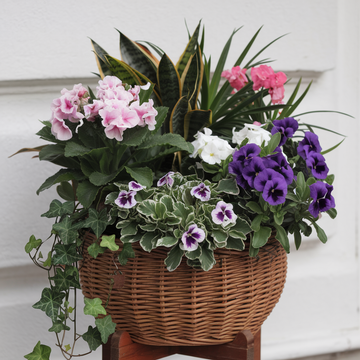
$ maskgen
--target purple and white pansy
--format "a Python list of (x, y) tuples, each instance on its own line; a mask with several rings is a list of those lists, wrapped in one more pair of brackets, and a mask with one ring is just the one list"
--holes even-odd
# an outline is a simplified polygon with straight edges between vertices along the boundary
[(128, 185), (130, 191), (134, 191), (136, 192), (144, 189), (146, 187), (134, 181), (130, 181)]
[(193, 251), (197, 249), (200, 243), (205, 240), (205, 231), (200, 228), (195, 224), (193, 224), (189, 226), (188, 230), (184, 232), (181, 238), (182, 244), (180, 244), (180, 248), (183, 250), (189, 251)]
[(169, 187), (171, 187), (173, 186), (174, 180), (172, 176), (174, 173), (175, 172), (171, 171), (169, 172), (158, 180), (157, 185), (158, 187), (166, 185)]
[(200, 183), (199, 185), (192, 188), (190, 192), (191, 195), (201, 200), (202, 201), (207, 201), (210, 199), (211, 195), (210, 187), (204, 184), (205, 183)]
[(127, 209), (134, 207), (137, 203), (136, 198), (135, 200), (136, 191), (131, 191), (122, 190), (119, 194), (117, 199), (115, 200), (115, 204), (122, 208)]
[(224, 227), (230, 223), (236, 223), (236, 219), (237, 217), (233, 210), (233, 206), (232, 204), (228, 204), (223, 201), (219, 201), (216, 206), (216, 207), (211, 213), (212, 219), (215, 224), (221, 225)]

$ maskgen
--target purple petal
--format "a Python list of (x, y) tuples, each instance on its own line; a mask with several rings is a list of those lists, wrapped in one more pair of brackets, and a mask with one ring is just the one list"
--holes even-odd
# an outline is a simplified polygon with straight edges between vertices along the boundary
[(130, 181), (132, 182), (129, 182), (128, 187), (129, 185), (129, 190), (134, 191), (139, 191), (145, 188), (145, 187), (141, 185), (134, 181)]
[(118, 198), (115, 200), (115, 204), (122, 208), (131, 208), (135, 206), (137, 202), (136, 202), (135, 198), (136, 192), (134, 191), (130, 191), (128, 192), (124, 190), (122, 190), (119, 194)]

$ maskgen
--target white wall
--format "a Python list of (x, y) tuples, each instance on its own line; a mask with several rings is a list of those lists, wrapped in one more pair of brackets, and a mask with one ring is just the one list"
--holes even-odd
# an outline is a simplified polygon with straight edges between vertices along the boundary
[[(206, 55), (212, 54), (214, 63), (233, 29), (245, 25), (234, 38), (228, 66), (230, 67), (256, 30), (264, 25), (256, 46), (257, 50), (281, 34), (290, 33), (267, 50), (264, 56), (279, 60), (274, 63), (274, 69), (284, 71), (293, 78), (304, 76), (305, 84), (314, 78), (311, 91), (299, 110), (331, 109), (351, 113), (356, 120), (333, 114), (308, 115), (301, 120), (332, 128), (348, 136), (338, 151), (327, 156), (327, 161), (332, 172), (336, 173), (335, 196), (339, 215), (336, 221), (321, 220), (329, 235), (328, 244), (324, 245), (314, 238), (307, 240), (299, 251), (293, 250), (289, 257), (289, 274), (283, 295), (279, 303), (263, 327), (262, 351), (264, 360), (293, 358), (360, 348), (359, 301), (358, 223), (358, 168), (359, 150), (357, 138), (359, 133), (359, 5), (357, 0), (279, 0), (264, 0), (249, 2), (234, 0), (214, 1), (210, 0), (173, 2), (161, 0), (129, 2), (121, 1), (70, 1), (52, 2), (43, 0), (19, 1), (3, 3), (0, 15), (0, 47), (1, 51), (0, 88), (1, 129), (0, 134), (1, 201), (0, 214), (0, 348), (4, 359), (18, 359), (30, 352), (39, 339), (50, 345), (54, 336), (45, 330), (51, 326), (44, 315), (30, 306), (39, 299), (40, 290), (46, 283), (46, 276), (33, 267), (23, 249), (31, 233), (44, 239), (50, 232), (50, 222), (39, 216), (45, 211), (55, 194), (51, 189), (38, 196), (34, 193), (44, 179), (54, 172), (55, 166), (41, 163), (26, 153), (11, 159), (7, 157), (22, 147), (43, 144), (34, 134), (42, 127), (38, 121), (50, 118), (50, 104), (62, 88), (82, 81), (84, 85), (94, 85), (95, 79), (90, 72), (97, 70), (88, 37), (92, 38), (114, 56), (118, 56), (118, 29), (133, 39), (152, 41), (163, 48), (175, 62), (187, 42), (185, 19), (191, 32), (201, 18), (206, 30)], [(323, 132), (322, 144), (324, 148), (334, 145), (340, 138)], [(52, 359), (61, 359), (54, 348)], [(89, 358), (101, 359), (98, 352)], [(286, 90), (291, 92), (292, 82)]]

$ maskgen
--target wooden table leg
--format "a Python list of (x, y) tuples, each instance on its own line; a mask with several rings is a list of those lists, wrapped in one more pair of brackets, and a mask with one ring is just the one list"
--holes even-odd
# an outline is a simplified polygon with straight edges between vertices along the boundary
[(156, 360), (174, 354), (179, 354), (193, 356), (211, 360), (260, 360), (261, 330), (254, 337), (249, 330), (240, 331), (232, 342), (220, 345), (196, 346), (153, 346), (134, 343), (126, 331), (117, 332), (110, 337), (108, 343), (103, 346), (103, 360)]

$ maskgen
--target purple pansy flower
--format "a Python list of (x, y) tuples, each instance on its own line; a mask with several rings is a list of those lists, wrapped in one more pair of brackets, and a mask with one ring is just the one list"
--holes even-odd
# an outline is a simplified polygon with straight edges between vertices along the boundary
[(315, 133), (309, 132), (305, 132), (305, 136), (303, 140), (299, 142), (297, 150), (298, 154), (304, 159), (306, 159), (312, 151), (313, 152), (320, 153), (322, 149), (319, 142), (318, 137)]
[(312, 174), (315, 178), (320, 179), (326, 179), (329, 170), (325, 162), (325, 160), (324, 156), (319, 153), (312, 152), (306, 160), (306, 164), (309, 169), (311, 169)]
[(234, 152), (233, 157), (233, 161), (239, 162), (243, 165), (241, 166), (246, 166), (251, 160), (252, 158), (257, 156), (260, 153), (261, 149), (258, 145), (254, 144), (246, 144), (246, 145), (242, 147), (238, 150)]
[(274, 127), (272, 128), (271, 133), (273, 135), (278, 132), (282, 133), (281, 134), (281, 139), (279, 145), (280, 146), (284, 145), (287, 139), (292, 137), (297, 130), (298, 128), (298, 123), (295, 119), (290, 117), (291, 118), (285, 118), (281, 120), (274, 120), (273, 123)]
[(192, 251), (197, 249), (198, 248), (198, 244), (204, 240), (205, 238), (205, 231), (200, 228), (198, 228), (196, 224), (194, 224), (189, 226), (188, 230), (183, 234), (181, 240), (183, 244), (179, 244), (182, 249), (183, 250)]
[(233, 210), (233, 206), (232, 204), (228, 204), (223, 201), (219, 201), (216, 206), (216, 207), (211, 213), (212, 219), (214, 223), (220, 225), (225, 226), (229, 224), (230, 223), (235, 223), (236, 221), (236, 215)]
[(262, 192), (267, 181), (272, 180), (277, 177), (279, 177), (285, 180), (283, 176), (284, 175), (282, 175), (276, 171), (270, 168), (266, 168), (262, 171), (261, 171), (255, 179), (254, 182), (254, 188), (258, 191)]
[(129, 190), (133, 191), (137, 191), (136, 192), (141, 190), (145, 188), (145, 187), (138, 183), (134, 181), (130, 181), (128, 185), (129, 189)]
[(294, 176), (294, 175), (293, 171), (282, 152), (278, 152), (278, 153), (271, 155), (264, 160), (266, 167), (271, 168), (276, 171), (280, 173), (284, 177), (286, 182), (288, 185), (292, 183)]
[(254, 188), (254, 181), (260, 172), (265, 169), (265, 166), (261, 157), (254, 157), (248, 165), (244, 167), (243, 172), (243, 176), (245, 180), (247, 180), (248, 183), (251, 188)]
[(192, 188), (190, 192), (191, 195), (201, 200), (202, 201), (207, 201), (210, 199), (211, 195), (210, 187), (204, 184), (205, 183), (200, 183), (199, 185)]
[(335, 207), (335, 201), (331, 193), (334, 187), (328, 184), (318, 181), (310, 186), (310, 197), (314, 200), (309, 206), (309, 211), (311, 215), (317, 218), (320, 212), (324, 212), (330, 209)]
[(137, 202), (135, 199), (136, 191), (128, 191), (122, 190), (119, 194), (117, 199), (115, 200), (115, 204), (122, 208), (126, 208), (127, 209), (131, 208), (135, 206)]
[(278, 205), (284, 203), (286, 198), (287, 190), (287, 185), (285, 179), (280, 177), (275, 177), (274, 179), (267, 181), (264, 187), (262, 197), (263, 195), (264, 200), (268, 202), (271, 205)]
[(236, 181), (238, 185), (245, 189), (248, 189), (249, 187), (248, 183), (244, 177), (243, 176), (243, 167), (240, 161), (234, 161), (228, 164), (230, 165), (228, 167), (229, 173), (236, 175)]
[(158, 186), (162, 186), (166, 184), (167, 185), (170, 187), (173, 185), (174, 181), (172, 177), (172, 175), (175, 173), (171, 171), (158, 180), (157, 185)]

